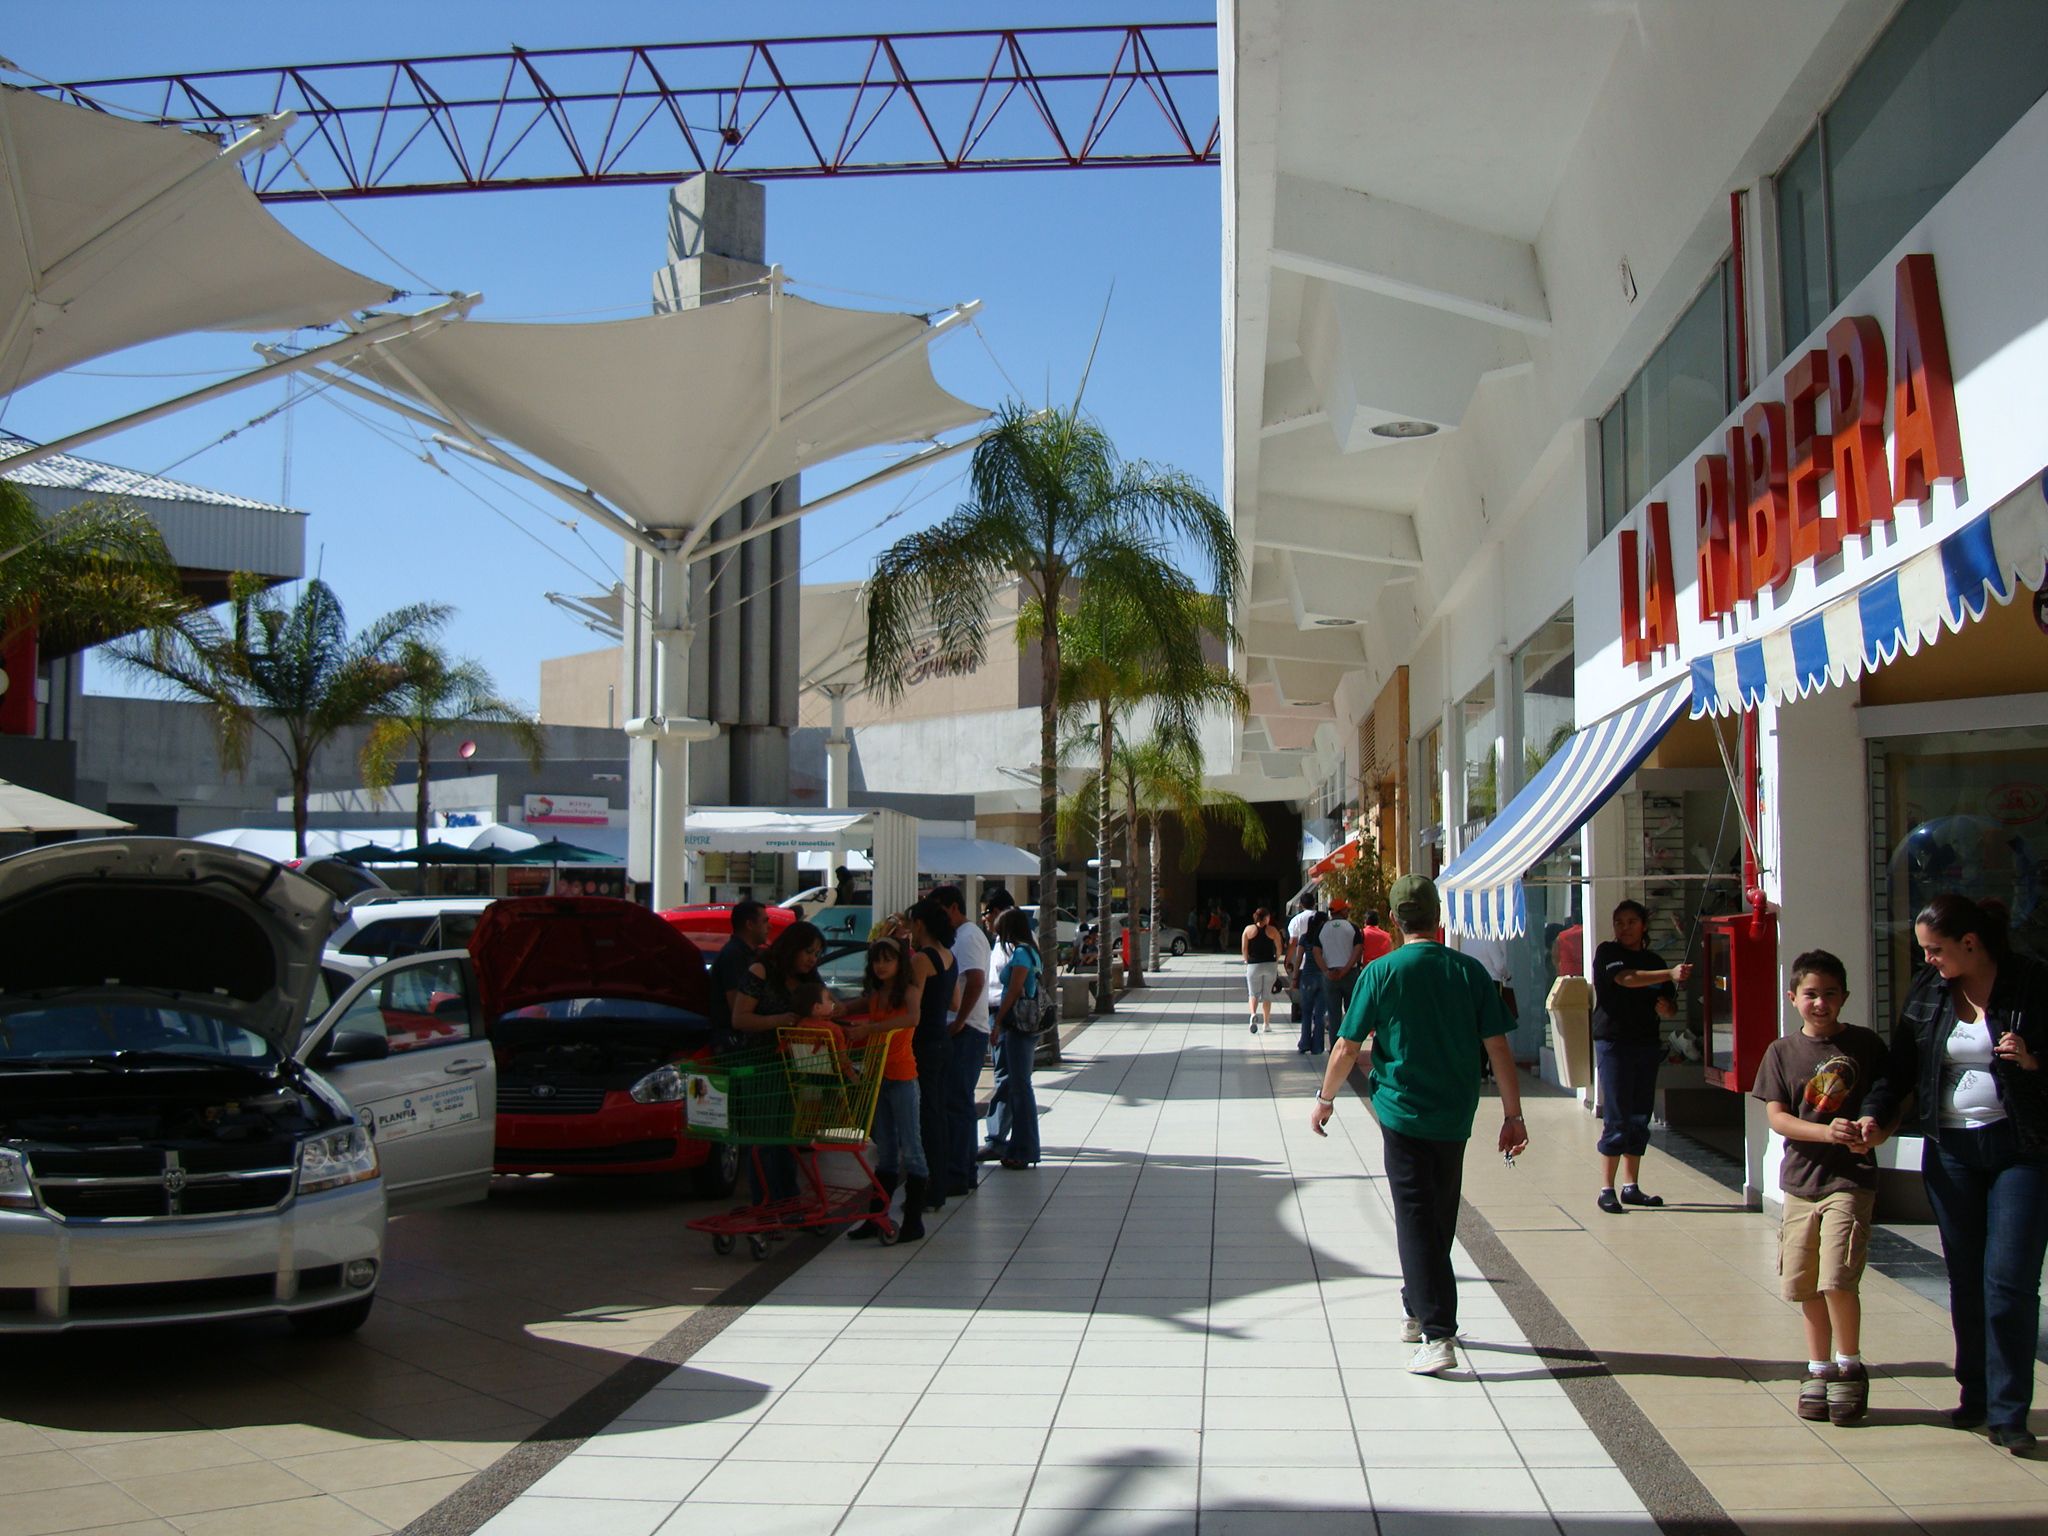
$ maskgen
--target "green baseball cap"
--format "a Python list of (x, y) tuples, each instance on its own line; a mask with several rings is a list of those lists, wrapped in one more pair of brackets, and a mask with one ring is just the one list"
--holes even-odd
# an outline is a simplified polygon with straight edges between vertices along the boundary
[(1425, 876), (1411, 873), (1396, 880), (1390, 892), (1390, 905), (1397, 919), (1403, 927), (1414, 929), (1435, 925), (1440, 918), (1441, 904), (1439, 892), (1433, 881)]

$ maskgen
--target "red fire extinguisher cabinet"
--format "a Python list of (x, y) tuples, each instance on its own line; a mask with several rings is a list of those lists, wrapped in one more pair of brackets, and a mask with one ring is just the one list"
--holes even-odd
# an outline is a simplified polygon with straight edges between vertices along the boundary
[(1704, 1069), (1707, 1083), (1746, 1094), (1753, 1086), (1762, 1056), (1779, 1031), (1776, 913), (1744, 912), (1705, 918)]

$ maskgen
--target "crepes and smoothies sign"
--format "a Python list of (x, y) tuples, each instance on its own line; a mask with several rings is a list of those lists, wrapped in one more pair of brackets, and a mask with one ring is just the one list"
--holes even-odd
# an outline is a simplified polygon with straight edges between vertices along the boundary
[[(1875, 317), (1849, 314), (1834, 322), (1820, 346), (1792, 360), (1782, 377), (1782, 399), (1757, 399), (1726, 432), (1724, 443), (1697, 454), (1691, 463), (1698, 619), (1704, 624), (1739, 620), (1762, 595), (1784, 589), (1799, 568), (1818, 565), (1892, 520), (1896, 508), (1926, 502), (1934, 484), (1965, 479), (1956, 396), (1933, 256), (1919, 252), (1902, 257), (1894, 271), (1895, 311), (1891, 347)], [(1617, 534), (1622, 660), (1629, 667), (1655, 665), (1679, 651), (1680, 621), (1668, 502), (1654, 499), (1644, 506), (1642, 534), (1627, 528)]]

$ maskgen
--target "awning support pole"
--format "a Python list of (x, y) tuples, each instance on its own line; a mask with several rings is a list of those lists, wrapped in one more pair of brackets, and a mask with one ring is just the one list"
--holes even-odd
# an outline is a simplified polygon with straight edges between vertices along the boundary
[[(1756, 806), (1736, 769), (1717, 721), (1709, 717), (1709, 723), (1736, 808), (1744, 839), (1744, 868), (1742, 884), (1745, 897), (1755, 909), (1762, 909), (1761, 862), (1755, 830)], [(1754, 711), (1748, 711), (1744, 715), (1746, 737), (1749, 721), (1754, 720)], [(1752, 757), (1750, 742), (1744, 741), (1744, 754), (1746, 761)]]
[(397, 316), (310, 351), (293, 356), (57, 440), (29, 448), (0, 462), (12, 471), (69, 452), (97, 440), (283, 376), (316, 368), (322, 363), (350, 357), (393, 338), (436, 329), (463, 316), (482, 298), (480, 294), (463, 294), (413, 315)]

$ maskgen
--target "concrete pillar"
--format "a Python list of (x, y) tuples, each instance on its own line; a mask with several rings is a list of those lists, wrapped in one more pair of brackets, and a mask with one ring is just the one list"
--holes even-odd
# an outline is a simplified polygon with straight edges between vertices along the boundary
[(845, 808), (849, 803), (850, 781), (850, 737), (847, 732), (845, 706), (850, 684), (826, 684), (821, 690), (829, 700), (831, 713), (829, 734), (826, 741), (827, 765), (826, 804), (831, 809)]

